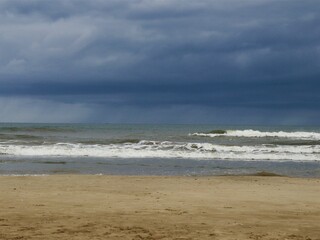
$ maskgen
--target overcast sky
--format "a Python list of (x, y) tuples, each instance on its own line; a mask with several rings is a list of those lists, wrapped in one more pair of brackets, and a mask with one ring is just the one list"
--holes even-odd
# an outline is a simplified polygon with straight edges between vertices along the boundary
[(175, 123), (277, 124), (320, 124), (320, 0), (123, 0), (27, 0), (0, 0), (0, 122), (106, 122)]

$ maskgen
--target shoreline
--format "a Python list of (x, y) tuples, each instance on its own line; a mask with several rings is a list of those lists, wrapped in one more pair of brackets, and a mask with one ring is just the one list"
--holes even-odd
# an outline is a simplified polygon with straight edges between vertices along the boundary
[(147, 159), (143, 158), (139, 159), (102, 159), (80, 158), (75, 160), (74, 158), (59, 158), (55, 159), (39, 158), (23, 158), (15, 160), (6, 159), (2, 160), (0, 172), (3, 176), (13, 174), (17, 175), (54, 174), (93, 174), (116, 175), (129, 175), (146, 176), (150, 175), (157, 176), (193, 176), (197, 175), (209, 176), (232, 175), (249, 175), (256, 174), (263, 171), (292, 177), (299, 177), (316, 178), (320, 177), (320, 162), (301, 162), (287, 161), (283, 162), (263, 161), (232, 161), (214, 160), (210, 161), (204, 160), (168, 159)]
[(297, 179), (320, 179), (320, 176), (298, 176), (284, 175), (266, 171), (258, 171), (254, 173), (242, 174), (236, 174), (206, 175), (202, 174), (178, 175), (165, 175), (139, 174), (141, 175), (133, 174), (114, 174), (106, 173), (108, 174), (100, 173), (94, 173), (90, 174), (86, 173), (79, 173), (65, 172), (61, 172), (53, 173), (40, 173), (32, 174), (26, 173), (19, 173), (5, 174), (7, 173), (0, 174), (0, 178), (3, 177), (29, 177), (62, 176), (91, 176), (120, 177), (152, 177), (167, 178), (169, 177), (176, 178), (174, 177), (191, 178), (195, 177), (200, 178), (208, 178), (231, 177), (279, 177)]
[(279, 239), (319, 239), (320, 233), (320, 180), (316, 178), (298, 178), (279, 176), (146, 176), (87, 175), (45, 175), (40, 178), (31, 176), (0, 176), (0, 190), (2, 194), (0, 200), (0, 239), (143, 239)]

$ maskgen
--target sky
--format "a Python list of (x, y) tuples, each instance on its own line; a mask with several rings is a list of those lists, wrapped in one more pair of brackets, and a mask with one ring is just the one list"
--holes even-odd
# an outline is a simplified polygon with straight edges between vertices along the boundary
[(0, 0), (0, 122), (86, 122), (109, 123), (203, 123), (226, 124), (265, 124), (320, 125), (320, 0), (314, 0), (89, 0), (27, 0)]

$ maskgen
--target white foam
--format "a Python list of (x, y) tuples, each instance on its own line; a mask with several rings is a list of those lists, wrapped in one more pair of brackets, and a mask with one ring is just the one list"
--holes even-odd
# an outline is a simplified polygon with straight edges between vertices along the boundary
[(286, 132), (282, 131), (274, 132), (264, 132), (256, 130), (249, 129), (247, 130), (229, 130), (224, 134), (203, 133), (196, 133), (188, 134), (193, 136), (214, 137), (219, 137), (223, 136), (234, 137), (243, 137), (254, 138), (269, 137), (288, 138), (292, 139), (313, 140), (320, 140), (320, 133), (318, 132), (301, 132), (303, 131), (295, 132)]
[(251, 146), (233, 146), (217, 145), (209, 143), (190, 143), (146, 141), (141, 141), (138, 143), (115, 144), (107, 145), (91, 145), (64, 143), (60, 143), (52, 145), (39, 145), (35, 146), (25, 145), (14, 145), (0, 144), (0, 154), (15, 156), (36, 156), (89, 157), (122, 158), (172, 158), (195, 159), (205, 159), (209, 160), (220, 159), (243, 160), (264, 160), (283, 161), (287, 160), (294, 161), (320, 161), (320, 145), (288, 146), (265, 145)]

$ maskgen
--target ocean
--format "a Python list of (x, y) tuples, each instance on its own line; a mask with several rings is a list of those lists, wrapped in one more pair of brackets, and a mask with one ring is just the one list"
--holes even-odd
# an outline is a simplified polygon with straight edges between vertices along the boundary
[(320, 127), (302, 126), (298, 127), (286, 126), (238, 126), (204, 125), (145, 124), (24, 124), (0, 123), (0, 175), (21, 175), (62, 174), (66, 173), (77, 174), (106, 174), (129, 175), (232, 175), (253, 174), (265, 171), (283, 175), (299, 177), (320, 177)]

